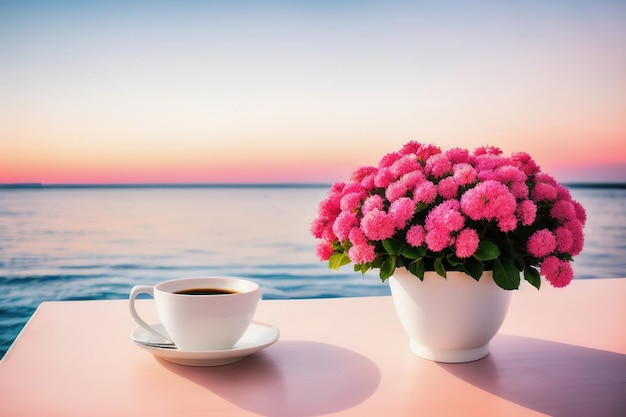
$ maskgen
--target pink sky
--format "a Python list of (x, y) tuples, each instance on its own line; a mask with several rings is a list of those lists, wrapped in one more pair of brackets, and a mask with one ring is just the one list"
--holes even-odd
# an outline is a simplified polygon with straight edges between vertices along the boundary
[(604, 1), (565, 7), (549, 1), (510, 6), (481, 3), (448, 9), (437, 2), (382, 2), (338, 4), (325, 2), (269, 3), (244, 9), (217, 2), (188, 9), (176, 4), (146, 10), (138, 6), (110, 5), (87, 2), (80, 7), (52, 1), (35, 8), (23, 7), (21, 2), (9, 2), (0, 17), (0, 79), (4, 80), (0, 100), (0, 183), (30, 182), (71, 183), (332, 182), (344, 179), (357, 166), (373, 164), (411, 139), (445, 148), (496, 145), (508, 153), (521, 150), (530, 153), (545, 171), (563, 181), (626, 181), (626, 5)]

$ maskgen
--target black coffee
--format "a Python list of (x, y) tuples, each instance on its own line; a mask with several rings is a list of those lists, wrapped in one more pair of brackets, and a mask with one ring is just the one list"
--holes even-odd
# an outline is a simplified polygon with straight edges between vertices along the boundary
[(173, 292), (176, 294), (191, 295), (216, 295), (237, 294), (238, 291), (216, 288), (190, 288), (192, 289), (187, 289)]

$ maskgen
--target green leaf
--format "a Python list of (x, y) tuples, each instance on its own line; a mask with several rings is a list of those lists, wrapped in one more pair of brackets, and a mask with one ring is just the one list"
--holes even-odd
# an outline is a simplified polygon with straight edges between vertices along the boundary
[(442, 256), (443, 257), (438, 257), (434, 262), (434, 269), (437, 274), (445, 278), (447, 277), (446, 274), (446, 270), (444, 265), (443, 262), (444, 257)]
[(342, 253), (336, 253), (332, 255), (331, 255), (328, 262), (329, 262), (329, 268), (331, 269), (338, 270), (340, 267), (350, 263), (351, 261), (349, 257)]
[(412, 274), (416, 276), (421, 280), (423, 281), (424, 277), (425, 269), (425, 265), (424, 261), (420, 259), (421, 260), (413, 261), (410, 265), (409, 263), (408, 269)]
[(540, 277), (540, 273), (534, 268), (530, 266), (527, 266), (524, 270), (524, 279), (539, 290), (540, 288), (541, 281)]
[(382, 241), (383, 248), (385, 249), (387, 253), (391, 255), (398, 255), (403, 245), (403, 242), (389, 238)]
[(371, 268), (370, 264), (366, 264), (366, 263), (364, 264), (354, 265), (354, 271), (357, 272), (361, 272), (362, 275), (364, 275), (367, 271), (371, 269)]
[(506, 262), (502, 263), (500, 260), (496, 259), (494, 261), (493, 276), (494, 280), (498, 286), (506, 290), (511, 290), (519, 288), (520, 280), (520, 271), (516, 268), (514, 264), (510, 262)]
[(405, 244), (401, 249), (399, 254), (409, 259), (419, 259), (423, 258), (426, 254), (426, 250), (425, 248), (421, 246), (419, 247), (415, 247), (408, 245)]
[(458, 268), (462, 266), (463, 264), (463, 262), (453, 254), (450, 254), (446, 256), (446, 260), (449, 265), (453, 268)]
[(478, 247), (474, 255), (477, 258), (482, 261), (487, 261), (497, 259), (500, 255), (500, 251), (496, 244), (488, 240), (484, 240), (480, 242)]
[(478, 281), (482, 275), (484, 270), (484, 267), (482, 262), (474, 258), (468, 258), (464, 265), (464, 272), (471, 276), (473, 278)]
[(417, 203), (417, 204), (415, 208), (415, 212), (418, 213), (428, 208), (428, 204), (421, 202)]
[(394, 272), (396, 267), (396, 257), (394, 256), (389, 256), (383, 263), (380, 269), (380, 277), (383, 282), (393, 275)]
[(374, 269), (381, 268), (381, 267), (383, 263), (383, 257), (379, 256), (378, 255), (371, 264), (371, 268)]

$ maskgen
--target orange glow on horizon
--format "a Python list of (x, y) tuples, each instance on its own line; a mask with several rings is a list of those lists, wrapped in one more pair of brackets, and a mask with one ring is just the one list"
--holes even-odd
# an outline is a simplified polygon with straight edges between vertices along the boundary
[(89, 184), (124, 183), (329, 183), (347, 180), (351, 172), (362, 165), (375, 165), (385, 153), (396, 151), (409, 140), (435, 144), (444, 150), (457, 146), (472, 150), (477, 146), (491, 145), (500, 147), (505, 154), (520, 151), (528, 152), (544, 171), (558, 178), (562, 175), (564, 180), (583, 181), (588, 178), (596, 179), (600, 173), (605, 174), (608, 181), (626, 181), (626, 139), (626, 127), (623, 131), (594, 133), (592, 128), (581, 132), (558, 130), (541, 131), (535, 127), (526, 127), (513, 133), (501, 130), (489, 132), (487, 137), (480, 128), (463, 136), (461, 132), (451, 131), (428, 137), (392, 138), (376, 131), (350, 137), (346, 140), (316, 140), (308, 136), (301, 142), (236, 142), (230, 145), (207, 142), (185, 143), (181, 146), (166, 143), (153, 146), (126, 145), (120, 149), (101, 144), (98, 149), (76, 146), (61, 142), (55, 148), (32, 150), (27, 140), (5, 146), (10, 152), (0, 154), (0, 183)]
[(329, 183), (348, 176), (354, 168), (335, 164), (307, 163), (299, 161), (295, 163), (285, 163), (278, 160), (254, 165), (210, 164), (186, 166), (179, 166), (174, 164), (156, 165), (121, 166), (117, 168), (95, 166), (60, 166), (51, 164), (35, 167), (21, 166), (5, 169), (0, 176), (0, 183), (83, 184), (166, 183), (316, 183)]
[[(161, 183), (328, 183), (347, 180), (352, 172), (360, 166), (376, 164), (385, 152), (358, 160), (359, 156), (353, 159), (340, 157), (320, 159), (306, 159), (301, 156), (290, 158), (279, 157), (271, 159), (258, 158), (255, 162), (245, 158), (236, 159), (216, 158), (216, 163), (209, 160), (190, 160), (182, 163), (176, 159), (149, 160), (145, 159), (132, 163), (117, 163), (106, 160), (87, 160), (55, 159), (34, 161), (16, 161), (4, 164), (0, 176), (0, 183), (88, 184)], [(526, 150), (540, 166), (542, 170), (560, 179), (574, 181), (596, 180), (600, 173), (611, 175), (613, 181), (626, 181), (626, 145), (609, 148), (607, 152), (591, 154), (584, 148), (570, 148), (563, 152), (550, 146), (538, 147), (538, 151)], [(506, 149), (505, 153), (518, 151)], [(387, 151), (396, 151), (396, 147)]]

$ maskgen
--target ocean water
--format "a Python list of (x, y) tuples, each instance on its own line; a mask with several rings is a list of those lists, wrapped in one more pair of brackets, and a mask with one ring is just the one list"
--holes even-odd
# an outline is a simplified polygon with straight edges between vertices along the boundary
[[(348, 266), (333, 272), (315, 256), (315, 242), (309, 231), (310, 222), (316, 215), (318, 204), (327, 194), (328, 186), (240, 186), (226, 187), (90, 187), (27, 189), (0, 189), (0, 358), (41, 302), (57, 300), (125, 299), (133, 285), (152, 284), (166, 279), (202, 275), (232, 275), (250, 278), (261, 284), (265, 299), (368, 296), (389, 294), (389, 286), (380, 282), (375, 272), (362, 277)], [(626, 276), (626, 188), (605, 188), (571, 187), (572, 194), (587, 210), (586, 242), (584, 252), (575, 259), (574, 268), (576, 279)]]

